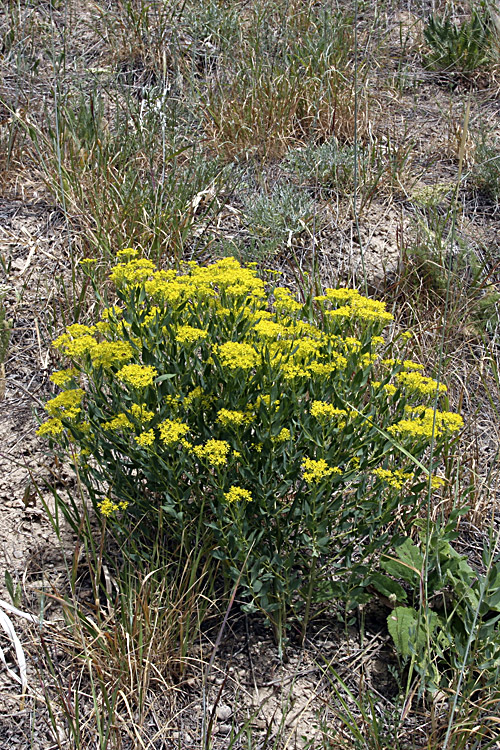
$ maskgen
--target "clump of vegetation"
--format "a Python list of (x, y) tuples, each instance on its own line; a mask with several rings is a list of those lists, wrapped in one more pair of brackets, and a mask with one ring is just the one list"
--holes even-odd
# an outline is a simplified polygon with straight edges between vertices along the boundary
[[(63, 390), (45, 406), (50, 417), (37, 432), (51, 438), (71, 456), (99, 515), (127, 540), (135, 536), (148, 546), (160, 530), (171, 549), (191, 550), (204, 527), (213, 535), (212, 553), (233, 581), (240, 580), (247, 609), (259, 609), (272, 620), (280, 643), (288, 614), (301, 615), (305, 630), (312, 602), (341, 597), (351, 605), (364, 600), (363, 592), (374, 580), (378, 557), (402, 542), (419, 513), (425, 491), (439, 491), (446, 482), (438, 475), (445, 452), (463, 423), (460, 415), (434, 408), (446, 391), (446, 386), (422, 374), (422, 367), (408, 357), (409, 336), (381, 336), (393, 319), (383, 303), (364, 297), (355, 289), (339, 287), (299, 302), (288, 289), (261, 281), (253, 267), (244, 269), (231, 257), (204, 268), (193, 262), (180, 270), (159, 270), (127, 248), (111, 273), (118, 299), (93, 326), (73, 324), (53, 343), (69, 363), (51, 378)], [(421, 461), (433, 444), (433, 457), (429, 470)]]
[(308, 143), (305, 147), (291, 150), (287, 155), (284, 161), (286, 166), (294, 170), (301, 179), (321, 186), (335, 188), (339, 191), (352, 189), (353, 181), (355, 151), (352, 146), (340, 145), (337, 141), (330, 139), (318, 145)]
[(284, 245), (290, 245), (298, 239), (311, 226), (316, 208), (314, 200), (306, 190), (289, 183), (279, 183), (268, 193), (252, 193), (246, 196), (244, 203), (244, 219), (249, 231), (257, 242), (261, 254), (265, 256), (271, 255)]
[(491, 66), (494, 61), (495, 39), (495, 28), (487, 8), (483, 6), (479, 8), (473, 8), (469, 19), (465, 20), (458, 24), (452, 20), (448, 14), (439, 17), (434, 15), (429, 18), (424, 29), (424, 37), (429, 49), (423, 57), (427, 68), (434, 70), (469, 73)]
[(477, 188), (496, 201), (500, 196), (500, 143), (497, 138), (489, 139), (483, 132), (478, 139), (474, 157), (474, 164), (472, 170), (472, 178)]

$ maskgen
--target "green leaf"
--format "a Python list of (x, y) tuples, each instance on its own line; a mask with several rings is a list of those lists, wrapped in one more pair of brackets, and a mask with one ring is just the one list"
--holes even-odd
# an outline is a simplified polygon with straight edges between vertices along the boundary
[(419, 549), (412, 543), (410, 539), (406, 539), (396, 550), (396, 554), (399, 560), (392, 557), (386, 556), (382, 559), (381, 564), (382, 568), (390, 575), (399, 578), (401, 578), (416, 587), (420, 579), (420, 575), (423, 565), (423, 557)]
[(387, 618), (388, 629), (398, 651), (403, 657), (409, 657), (415, 652), (415, 648), (410, 648), (410, 643), (415, 642), (415, 637), (417, 633), (418, 619), (418, 614), (415, 609), (407, 607), (397, 607)]
[(378, 592), (387, 597), (391, 598), (391, 597), (400, 602), (406, 601), (407, 597), (406, 592), (400, 584), (387, 576), (377, 572), (369, 576), (368, 583), (370, 583), (376, 588)]

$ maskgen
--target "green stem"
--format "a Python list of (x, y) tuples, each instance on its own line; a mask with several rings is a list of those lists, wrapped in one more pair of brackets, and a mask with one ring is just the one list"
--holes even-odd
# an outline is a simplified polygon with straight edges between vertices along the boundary
[(309, 579), (306, 599), (306, 603), (303, 621), (302, 625), (301, 638), (301, 643), (304, 644), (307, 629), (308, 621), (309, 623), (310, 608), (314, 586), (316, 578), (316, 573), (318, 556), (314, 556)]

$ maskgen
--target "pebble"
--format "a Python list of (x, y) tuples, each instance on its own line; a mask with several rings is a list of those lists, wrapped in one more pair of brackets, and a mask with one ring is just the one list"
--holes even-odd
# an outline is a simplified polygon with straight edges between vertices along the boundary
[(220, 704), (216, 709), (216, 714), (217, 718), (223, 721), (229, 719), (233, 712), (232, 711), (231, 707), (225, 704)]

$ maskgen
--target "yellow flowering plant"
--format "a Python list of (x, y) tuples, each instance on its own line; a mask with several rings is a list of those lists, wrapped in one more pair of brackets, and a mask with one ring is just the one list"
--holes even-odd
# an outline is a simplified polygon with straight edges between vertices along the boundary
[[(306, 623), (312, 602), (339, 595), (353, 599), (373, 580), (374, 558), (402, 542), (419, 510), (431, 476), (437, 472), (443, 451), (463, 425), (459, 415), (432, 408), (445, 395), (446, 387), (421, 373), (421, 366), (408, 358), (409, 337), (401, 334), (387, 340), (381, 334), (393, 318), (382, 302), (365, 298), (356, 289), (338, 288), (300, 301), (291, 291), (260, 278), (254, 267), (243, 267), (232, 257), (204, 266), (191, 262), (177, 269), (158, 270), (151, 261), (135, 257), (128, 249), (111, 272), (117, 299), (93, 326), (71, 325), (54, 343), (65, 365), (52, 379), (62, 392), (46, 404), (49, 419), (38, 430), (72, 456), (98, 515), (125, 536), (155, 537), (161, 525), (171, 550), (193, 543), (191, 531), (203, 524), (213, 536), (212, 556), (221, 562), (230, 580), (239, 580), (245, 606), (266, 612), (281, 638), (287, 613), (302, 611)], [(433, 440), (433, 466), (425, 470), (422, 460)], [(441, 483), (434, 478), (431, 488), (436, 491)]]

